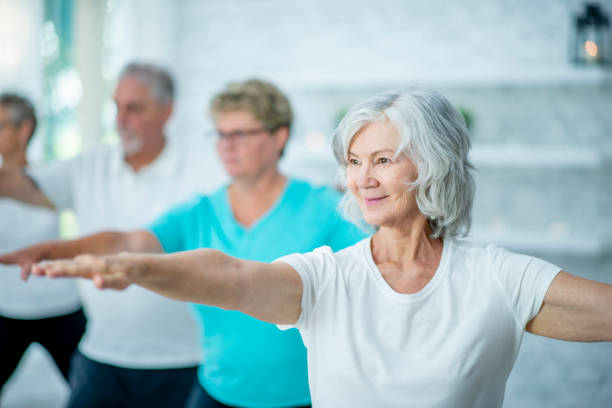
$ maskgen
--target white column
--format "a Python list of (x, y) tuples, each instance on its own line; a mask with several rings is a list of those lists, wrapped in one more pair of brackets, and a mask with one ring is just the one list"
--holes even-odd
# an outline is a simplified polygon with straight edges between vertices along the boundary
[(83, 148), (86, 149), (99, 141), (102, 135), (102, 110), (103, 102), (106, 97), (104, 93), (104, 84), (102, 74), (102, 57), (103, 48), (102, 39), (106, 2), (102, 0), (97, 1), (76, 1), (74, 13), (75, 64), (81, 80), (83, 92), (81, 101), (78, 110), (78, 126), (81, 137)]

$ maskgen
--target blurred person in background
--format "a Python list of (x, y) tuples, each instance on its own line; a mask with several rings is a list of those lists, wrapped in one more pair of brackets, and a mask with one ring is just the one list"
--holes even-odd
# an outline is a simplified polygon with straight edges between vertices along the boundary
[[(116, 107), (116, 123), (121, 145), (99, 147), (68, 160), (50, 163), (27, 172), (0, 172), (0, 196), (9, 196), (31, 204), (61, 210), (69, 208), (74, 210), (82, 236), (109, 229), (128, 230), (148, 224), (174, 205), (187, 199), (197, 192), (207, 191), (221, 181), (212, 163), (182, 149), (180, 143), (165, 136), (165, 126), (173, 111), (174, 83), (166, 69), (151, 64), (131, 63), (121, 71), (113, 96)], [(72, 362), (70, 379), (71, 393), (68, 407), (174, 407), (183, 405), (196, 379), (196, 368), (201, 356), (196, 325), (188, 306), (138, 288), (122, 293), (100, 293), (89, 282), (79, 282), (80, 294), (88, 320), (87, 328)], [(44, 242), (37, 257), (44, 258), (50, 249)]]
[[(45, 282), (35, 278), (30, 284), (22, 281), (19, 268), (8, 266), (0, 266), (0, 373), (0, 391), (15, 370), (28, 347), (35, 342), (43, 346), (49, 353), (64, 378), (68, 380), (70, 359), (78, 344), (85, 329), (86, 320), (80, 304), (76, 284), (69, 282)], [(0, 96), (0, 170), (22, 172), (28, 165), (26, 151), (36, 129), (37, 121), (32, 103), (20, 95), (3, 92)], [(49, 209), (27, 205), (12, 199), (0, 198), (0, 251), (4, 252), (9, 251), (44, 240), (58, 239), (58, 213)]]
[[(579, 342), (612, 341), (612, 285), (576, 277), (539, 258), (512, 253), (491, 244), (483, 248), (460, 238), (469, 231), (474, 190), (473, 170), (468, 158), (470, 143), (464, 119), (445, 97), (435, 91), (413, 88), (374, 96), (350, 109), (334, 134), (334, 151), (348, 189), (342, 206), (347, 216), (360, 224), (364, 222), (377, 228), (375, 234), (339, 252), (325, 246), (309, 253), (289, 255), (269, 264), (236, 258), (217, 250), (203, 249), (166, 255), (124, 254), (101, 257), (89, 256), (34, 265), (31, 271), (37, 275), (92, 278), (98, 288), (124, 289), (134, 283), (172, 298), (241, 311), (264, 321), (298, 328), (308, 349), (308, 366), (313, 405), (323, 407), (502, 407), (506, 382), (518, 354), (525, 331), (544, 337)], [(286, 228), (300, 241), (301, 235), (289, 223)]]
[[(146, 229), (129, 232), (105, 232), (68, 242), (51, 244), (46, 252), (35, 246), (0, 257), (0, 262), (16, 262), (21, 264), (26, 275), (31, 264), (42, 259), (55, 259), (85, 253), (108, 254), (122, 251), (156, 253), (171, 253), (200, 248), (214, 248), (242, 258), (268, 262), (289, 253), (309, 251), (324, 244), (339, 250), (356, 242), (364, 236), (363, 231), (343, 219), (337, 211), (340, 194), (330, 187), (316, 187), (304, 181), (288, 177), (279, 172), (278, 165), (288, 142), (293, 116), (288, 98), (273, 84), (256, 79), (233, 83), (214, 97), (210, 109), (216, 128), (212, 133), (217, 138), (217, 152), (232, 182), (209, 195), (204, 195), (176, 207), (160, 217)], [(310, 405), (305, 348), (297, 330), (281, 331), (273, 325), (258, 320), (239, 312), (201, 305), (192, 305), (199, 324), (203, 359), (198, 372), (199, 384), (194, 387), (187, 404), (188, 408), (231, 407), (293, 407)]]

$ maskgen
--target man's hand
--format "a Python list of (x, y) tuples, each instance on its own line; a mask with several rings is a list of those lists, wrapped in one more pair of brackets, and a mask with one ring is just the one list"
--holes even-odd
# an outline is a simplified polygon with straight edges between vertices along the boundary
[(41, 276), (46, 276), (52, 278), (64, 277), (73, 278), (84, 278), (92, 280), (96, 287), (100, 289), (104, 289), (108, 288), (118, 290), (124, 290), (133, 282), (130, 276), (130, 269), (129, 260), (132, 255), (128, 254), (122, 254), (107, 256), (96, 256), (87, 254), (78, 256), (74, 259), (68, 260), (46, 261), (32, 265), (31, 270), (34, 275)]
[(13, 264), (21, 266), (21, 276), (24, 281), (27, 280), (31, 272), (31, 269), (34, 264), (46, 258), (47, 252), (47, 244), (41, 243), (12, 252), (0, 255), (0, 264)]

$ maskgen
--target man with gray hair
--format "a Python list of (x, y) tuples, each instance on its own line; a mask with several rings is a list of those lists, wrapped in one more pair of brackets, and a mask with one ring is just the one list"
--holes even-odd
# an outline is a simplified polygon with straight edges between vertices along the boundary
[[(27, 349), (32, 343), (37, 342), (47, 350), (64, 378), (68, 379), (70, 359), (85, 329), (86, 320), (80, 305), (76, 285), (66, 281), (46, 282), (36, 278), (27, 283), (21, 280), (18, 266), (0, 265), (0, 350), (2, 357), (0, 365), (0, 391), (17, 367)], [(11, 93), (1, 93), (0, 98), (0, 170), (5, 171), (22, 171), (28, 164), (26, 152), (35, 130), (37, 122), (33, 106), (25, 97)], [(11, 199), (0, 198), (0, 252), (9, 251), (44, 240), (58, 239), (58, 214), (48, 209), (30, 206)]]
[[(196, 152), (192, 145), (183, 150), (177, 140), (166, 138), (164, 128), (173, 111), (174, 85), (168, 71), (150, 64), (131, 63), (121, 72), (113, 97), (117, 108), (116, 125), (121, 142), (120, 147), (102, 147), (68, 160), (52, 163), (24, 174), (0, 174), (0, 196), (10, 196), (31, 204), (59, 209), (73, 208), (78, 221), (81, 235), (88, 235), (101, 230), (130, 230), (147, 225), (175, 204), (186, 200), (195, 193), (208, 191), (223, 180), (215, 171), (214, 160), (207, 160), (205, 152)], [(200, 357), (197, 332), (188, 305), (139, 289), (120, 294), (96, 291), (92, 284), (79, 281), (79, 290), (88, 321), (87, 329), (73, 359), (70, 378), (71, 392), (69, 407), (133, 407), (144, 406), (169, 407), (182, 406), (196, 378), (196, 366)], [(44, 245), (36, 258), (45, 259)]]

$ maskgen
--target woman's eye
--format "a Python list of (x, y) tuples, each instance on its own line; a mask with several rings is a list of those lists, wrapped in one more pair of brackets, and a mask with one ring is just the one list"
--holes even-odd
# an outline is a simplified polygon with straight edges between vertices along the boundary
[(349, 164), (352, 165), (356, 165), (358, 164), (358, 160), (356, 159), (349, 159)]
[(378, 161), (380, 164), (385, 164), (390, 163), (390, 160), (387, 158), (379, 158)]

